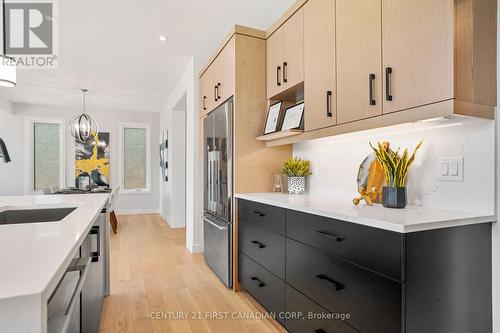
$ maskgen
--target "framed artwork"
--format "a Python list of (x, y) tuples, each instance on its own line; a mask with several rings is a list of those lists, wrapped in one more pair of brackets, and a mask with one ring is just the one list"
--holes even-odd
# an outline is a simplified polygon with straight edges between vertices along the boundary
[(281, 129), (283, 131), (293, 129), (297, 129), (301, 127), (303, 117), (304, 109), (304, 102), (302, 102), (295, 105), (288, 107), (285, 111), (285, 113), (283, 123)]
[(94, 184), (102, 187), (109, 188), (110, 184), (110, 134), (106, 132), (99, 132), (96, 140), (88, 143), (82, 143), (75, 140), (75, 186), (78, 186), (80, 182), (78, 180), (81, 175), (83, 177), (90, 176), (90, 182), (89, 186)]
[(267, 117), (264, 131), (264, 135), (270, 134), (276, 132), (280, 130), (279, 127), (280, 114), (282, 103), (281, 101), (274, 104), (270, 105), (267, 115)]
[(159, 152), (160, 156), (160, 166), (162, 179), (164, 182), (168, 182), (168, 131), (167, 133), (163, 132), (161, 137), (160, 140)]

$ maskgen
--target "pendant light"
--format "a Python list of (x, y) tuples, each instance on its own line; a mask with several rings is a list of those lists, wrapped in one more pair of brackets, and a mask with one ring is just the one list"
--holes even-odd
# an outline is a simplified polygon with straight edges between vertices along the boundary
[(0, 86), (7, 87), (15, 87), (17, 82), (16, 73), (16, 62), (14, 58), (7, 56), (6, 49), (7, 51), (6, 34), (6, 9), (5, 0), (2, 0), (2, 9), (3, 31), (3, 53), (0, 57)]
[(82, 114), (71, 119), (69, 126), (71, 134), (78, 142), (85, 143), (89, 143), (95, 141), (98, 135), (98, 130), (99, 130), (97, 122), (89, 116), (86, 112), (86, 95), (88, 91), (87, 89), (81, 89), (83, 96), (83, 114)]

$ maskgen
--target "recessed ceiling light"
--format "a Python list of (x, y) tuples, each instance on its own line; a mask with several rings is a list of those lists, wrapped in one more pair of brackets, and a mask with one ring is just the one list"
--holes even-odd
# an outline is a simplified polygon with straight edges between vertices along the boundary
[(167, 37), (163, 35), (161, 35), (160, 34), (159, 39), (161, 42), (165, 42), (167, 39)]

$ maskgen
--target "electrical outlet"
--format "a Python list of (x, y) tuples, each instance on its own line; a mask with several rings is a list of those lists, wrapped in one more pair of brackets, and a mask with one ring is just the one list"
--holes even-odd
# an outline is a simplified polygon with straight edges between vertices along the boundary
[(444, 158), (439, 158), (439, 165), (438, 180), (442, 181), (453, 182), (463, 182), (464, 178), (464, 172), (463, 174), (464, 165), (464, 161), (463, 157), (448, 157)]

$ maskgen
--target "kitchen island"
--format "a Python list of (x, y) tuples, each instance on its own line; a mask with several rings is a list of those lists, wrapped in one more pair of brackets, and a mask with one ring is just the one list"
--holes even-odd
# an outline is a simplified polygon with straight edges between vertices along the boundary
[[(23, 220), (23, 223), (7, 224), (0, 223), (0, 331), (7, 332), (45, 333), (48, 329), (48, 302), (64, 277), (69, 266), (80, 256), (81, 249), (93, 246), (85, 241), (90, 232), (94, 234), (96, 222), (101, 218), (101, 232), (108, 227), (103, 214), (108, 204), (109, 194), (86, 194), (84, 195), (37, 195), (0, 197), (0, 212), (47, 209), (75, 209), (59, 221), (31, 223)], [(89, 251), (88, 261), (103, 261), (109, 263), (105, 249), (102, 245), (106, 241), (97, 231), (97, 252)]]

